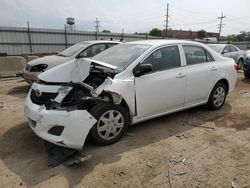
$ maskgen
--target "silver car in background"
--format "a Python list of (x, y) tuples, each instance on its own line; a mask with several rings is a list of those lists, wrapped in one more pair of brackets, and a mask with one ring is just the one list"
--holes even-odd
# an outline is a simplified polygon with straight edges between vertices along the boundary
[(236, 64), (238, 69), (242, 69), (246, 54), (243, 50), (241, 50), (237, 47), (231, 44), (208, 44), (208, 46), (217, 52), (225, 57), (233, 58)]
[(114, 41), (110, 41), (101, 40), (97, 41), (86, 41), (79, 43), (76, 44), (64, 50), (56, 55), (46, 56), (45, 56), (41, 58), (35, 59), (27, 63), (27, 64), (23, 71), (20, 75), (24, 78), (24, 80), (30, 84), (34, 81), (37, 80), (37, 76), (43, 72), (44, 72), (56, 66), (70, 61), (75, 59), (82, 58), (88, 58), (92, 57), (101, 52), (113, 46), (121, 43), (122, 42)]

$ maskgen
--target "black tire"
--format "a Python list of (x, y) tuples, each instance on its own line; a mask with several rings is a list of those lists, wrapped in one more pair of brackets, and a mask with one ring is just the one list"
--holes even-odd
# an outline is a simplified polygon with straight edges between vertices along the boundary
[(245, 77), (250, 79), (250, 73), (248, 73), (244, 71), (244, 75)]
[[(227, 93), (227, 88), (224, 83), (220, 82), (218, 82), (214, 87), (210, 94), (209, 99), (207, 103), (207, 107), (211, 110), (217, 110), (219, 109), (223, 106), (226, 99)], [(222, 101), (222, 93), (221, 96), (217, 102), (215, 96), (215, 95), (219, 93), (218, 92), (219, 90), (223, 90), (224, 94), (224, 97)]]
[(240, 59), (239, 60), (237, 64), (237, 68), (238, 70), (242, 70), (243, 68), (243, 59), (242, 58)]
[[(94, 125), (90, 131), (90, 136), (93, 142), (94, 142), (99, 145), (108, 145), (116, 142), (123, 136), (127, 129), (129, 124), (129, 118), (128, 113), (121, 105), (106, 103), (100, 103), (95, 106), (90, 110), (90, 114), (97, 119), (97, 123)], [(112, 112), (113, 114), (113, 118), (115, 113), (119, 114), (123, 117), (121, 119), (116, 122), (119, 123), (118, 121), (123, 120), (123, 127), (121, 128), (114, 127), (115, 121), (115, 117), (112, 122), (108, 124), (107, 122), (107, 126), (100, 118), (106, 118), (105, 115), (110, 113)], [(100, 132), (100, 128), (105, 125), (105, 127), (110, 126), (111, 123), (111, 128), (109, 127), (110, 129), (118, 131), (119, 133), (113, 138), (109, 138), (105, 139), (103, 134), (106, 134), (107, 130), (105, 131)], [(108, 134), (112, 137), (112, 133), (114, 136), (113, 132)], [(104, 125), (100, 125), (103, 124), (105, 124)]]

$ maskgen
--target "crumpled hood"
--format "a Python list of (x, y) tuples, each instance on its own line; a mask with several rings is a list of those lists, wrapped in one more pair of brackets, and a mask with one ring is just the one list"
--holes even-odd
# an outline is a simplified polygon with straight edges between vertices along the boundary
[(61, 65), (59, 65), (51, 69), (50, 69), (43, 73), (38, 76), (39, 79), (46, 82), (61, 83), (70, 83), (68, 82), (78, 83), (84, 81), (88, 76), (90, 71), (90, 67), (92, 63), (99, 65), (103, 67), (107, 67), (112, 69), (116, 69), (118, 67), (108, 64), (99, 61), (95, 61), (90, 59), (84, 58), (86, 59), (78, 59), (70, 61)]
[(54, 55), (50, 55), (52, 56), (46, 56), (32, 60), (27, 63), (31, 65), (32, 66), (34, 66), (40, 64), (47, 64), (48, 66), (47, 70), (48, 69), (57, 65), (62, 64), (69, 61), (69, 60), (73, 58), (69, 57), (65, 57)]

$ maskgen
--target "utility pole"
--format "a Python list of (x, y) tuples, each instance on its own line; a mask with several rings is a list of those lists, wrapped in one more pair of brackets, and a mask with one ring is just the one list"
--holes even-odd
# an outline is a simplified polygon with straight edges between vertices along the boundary
[(99, 31), (100, 26), (100, 22), (97, 17), (95, 21), (94, 20), (95, 26), (94, 25), (95, 31), (95, 38), (97, 41), (97, 35)]
[(166, 37), (167, 39), (168, 31), (168, 25), (169, 19), (168, 21), (169, 15), (169, 5), (167, 2), (167, 7), (166, 20), (165, 19), (166, 22), (165, 27), (166, 25), (165, 31)]
[(28, 37), (29, 41), (30, 52), (32, 53), (33, 52), (32, 45), (31, 34), (30, 30), (29, 21), (27, 21)]
[(223, 13), (222, 13), (220, 17), (217, 17), (217, 19), (220, 19), (220, 24), (218, 24), (219, 31), (218, 40), (219, 41), (221, 33), (221, 32), (223, 25), (226, 25), (222, 23), (224, 18), (226, 18), (225, 14), (224, 16)]

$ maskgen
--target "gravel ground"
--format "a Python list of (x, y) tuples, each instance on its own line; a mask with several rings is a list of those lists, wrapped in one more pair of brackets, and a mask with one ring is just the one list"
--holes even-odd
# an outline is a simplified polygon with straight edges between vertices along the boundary
[(250, 80), (245, 79), (239, 72), (236, 88), (228, 97), (224, 107), (218, 111), (210, 111), (203, 107), (199, 107), (148, 121), (134, 126), (130, 128), (124, 138), (117, 143), (109, 146), (102, 147), (94, 145), (90, 142), (86, 143), (82, 152), (87, 155), (92, 155), (92, 158), (79, 165), (68, 167), (61, 165), (54, 168), (47, 166), (47, 155), (43, 143), (31, 130), (25, 120), (23, 109), (24, 99), (29, 89), (28, 85), (20, 79), (0, 80), (0, 187), (99, 187), (196, 187), (232, 187), (232, 181), (240, 187), (250, 187)]

